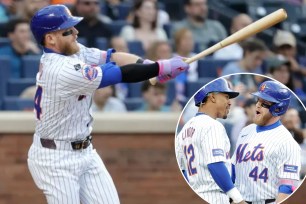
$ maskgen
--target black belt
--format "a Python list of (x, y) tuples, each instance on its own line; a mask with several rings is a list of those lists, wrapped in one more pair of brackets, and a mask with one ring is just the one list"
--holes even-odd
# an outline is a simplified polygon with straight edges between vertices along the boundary
[[(269, 204), (270, 203), (275, 202), (275, 199), (266, 199), (265, 202), (265, 204)], [(246, 203), (251, 204), (253, 203), (249, 201), (245, 201), (247, 202)]]
[[(92, 136), (88, 136), (83, 140), (82, 140), (71, 142), (71, 146), (73, 150), (80, 150), (85, 149), (90, 145), (92, 140)], [(43, 147), (51, 149), (57, 149), (56, 144), (57, 143), (53, 140), (49, 139), (40, 138), (41, 144)]]

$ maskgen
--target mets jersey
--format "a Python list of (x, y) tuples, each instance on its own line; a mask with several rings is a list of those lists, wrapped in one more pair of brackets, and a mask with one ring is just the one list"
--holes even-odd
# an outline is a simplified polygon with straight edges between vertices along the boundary
[(295, 141), (289, 131), (278, 121), (278, 122), (270, 126), (258, 128), (258, 125), (252, 124), (246, 127), (240, 132), (235, 152), (232, 158), (232, 161), (235, 166), (236, 178), (235, 184), (247, 202), (248, 201), (262, 201), (268, 199), (275, 199), (278, 193), (279, 181), (282, 179), (288, 179), (299, 180), (299, 174), (301, 166), (300, 149), (299, 145)]
[(187, 173), (189, 183), (193, 190), (210, 203), (219, 203), (214, 201), (218, 198), (215, 197), (221, 196), (223, 197), (223, 201), (225, 204), (224, 198), (228, 202), (228, 197), (226, 196), (215, 182), (208, 169), (207, 165), (211, 163), (224, 162), (230, 174), (231, 174), (231, 163), (229, 154), (230, 148), (230, 143), (224, 127), (221, 123), (207, 115), (198, 113), (195, 117), (191, 118), (185, 125), (176, 138), (176, 154), (179, 166), (181, 170), (185, 170)]
[(46, 50), (42, 56), (40, 63), (40, 70), (36, 77), (37, 83), (37, 91), (35, 97), (35, 108), (37, 120), (35, 135), (41, 138), (61, 140), (71, 141), (76, 140), (82, 140), (91, 133), (93, 120), (91, 115), (90, 108), (92, 101), (92, 94), (99, 86), (102, 79), (102, 72), (101, 68), (97, 66), (105, 63), (106, 56), (106, 52), (93, 48), (87, 48), (79, 43), (80, 51), (69, 57)]

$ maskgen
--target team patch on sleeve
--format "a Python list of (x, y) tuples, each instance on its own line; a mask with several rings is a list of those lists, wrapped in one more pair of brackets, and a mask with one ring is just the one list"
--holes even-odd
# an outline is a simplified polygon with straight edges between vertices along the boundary
[(85, 64), (84, 66), (83, 64), (82, 71), (83, 77), (88, 80), (93, 81), (97, 78), (98, 74), (98, 70), (96, 66), (93, 66)]
[(81, 65), (79, 64), (75, 64), (74, 67), (76, 71), (80, 70), (81, 69)]
[(295, 173), (297, 173), (298, 169), (298, 166), (292, 165), (290, 165), (284, 164), (284, 172)]
[(224, 156), (224, 151), (221, 149), (212, 149), (213, 156)]

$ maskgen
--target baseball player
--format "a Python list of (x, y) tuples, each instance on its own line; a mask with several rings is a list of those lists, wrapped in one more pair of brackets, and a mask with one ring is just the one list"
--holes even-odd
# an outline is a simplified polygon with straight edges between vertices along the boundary
[(95, 90), (101, 88), (121, 82), (139, 82), (157, 76), (160, 81), (164, 82), (175, 77), (180, 73), (188, 69), (188, 65), (180, 58), (175, 58), (154, 62), (141, 59), (137, 56), (125, 53), (116, 53), (111, 49), (106, 52), (93, 48), (89, 48), (77, 43), (77, 37), (78, 31), (73, 27), (83, 18), (71, 16), (70, 12), (65, 5), (52, 5), (41, 9), (34, 16), (31, 21), (31, 29), (37, 42), (43, 46), (44, 53), (41, 58), (39, 71), (37, 75), (37, 91), (35, 97), (35, 108), (37, 120), (34, 138), (28, 154), (28, 167), (36, 184), (45, 194), (48, 203), (72, 204), (119, 203), (118, 195), (113, 182), (101, 159), (93, 147), (91, 142), (92, 138), (91, 134), (93, 118), (91, 112), (92, 95)]
[(224, 126), (215, 119), (220, 118), (226, 119), (231, 105), (230, 99), (237, 97), (240, 94), (231, 90), (227, 81), (223, 78), (219, 78), (198, 91), (194, 97), (195, 104), (198, 108), (198, 113), (186, 123), (176, 138), (176, 154), (179, 165), (190, 185), (196, 193), (208, 202), (212, 204), (229, 204), (229, 197), (233, 199), (234, 203), (245, 203), (240, 193), (234, 185), (231, 179), (231, 163), (229, 154), (230, 148), (230, 143)]
[(246, 127), (240, 132), (236, 146), (235, 152), (232, 158), (233, 163), (235, 166), (235, 176), (236, 174), (235, 184), (247, 202), (247, 203), (258, 204), (275, 203), (279, 203), (290, 195), (298, 185), (300, 168), (301, 168), (300, 147), (286, 128), (280, 123), (280, 116), (284, 114), (287, 110), (290, 102), (290, 91), (284, 86), (278, 82), (272, 81), (266, 81), (260, 85), (258, 91), (252, 94), (257, 97), (256, 112), (254, 119), (254, 123)]

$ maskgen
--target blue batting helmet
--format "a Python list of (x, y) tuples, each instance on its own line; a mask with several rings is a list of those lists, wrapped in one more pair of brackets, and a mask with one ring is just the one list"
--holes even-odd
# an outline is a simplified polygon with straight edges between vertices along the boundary
[(46, 7), (45, 7), (36, 12), (32, 19), (30, 24), (31, 30), (36, 40), (39, 44), (42, 44), (45, 34), (46, 34), (53, 31), (66, 29), (70, 27), (72, 27), (79, 23), (83, 18), (84, 17), (75, 17), (71, 15), (70, 11), (66, 6), (62, 5), (51, 5)]
[(269, 112), (274, 116), (280, 116), (284, 114), (287, 110), (289, 106), (290, 102), (291, 94), (288, 88), (287, 88), (282, 84), (278, 82), (274, 81), (264, 81), (259, 87), (258, 91), (254, 93), (250, 93), (266, 101), (268, 101), (274, 103), (269, 109)]
[(196, 106), (200, 106), (201, 102), (202, 103), (209, 93), (214, 92), (218, 92), (225, 93), (229, 95), (229, 98), (234, 98), (238, 96), (239, 94), (239, 93), (234, 91), (230, 88), (229, 84), (225, 79), (221, 78), (220, 78), (216, 80), (212, 82), (211, 82), (205, 86), (195, 94), (194, 98), (195, 104)]

